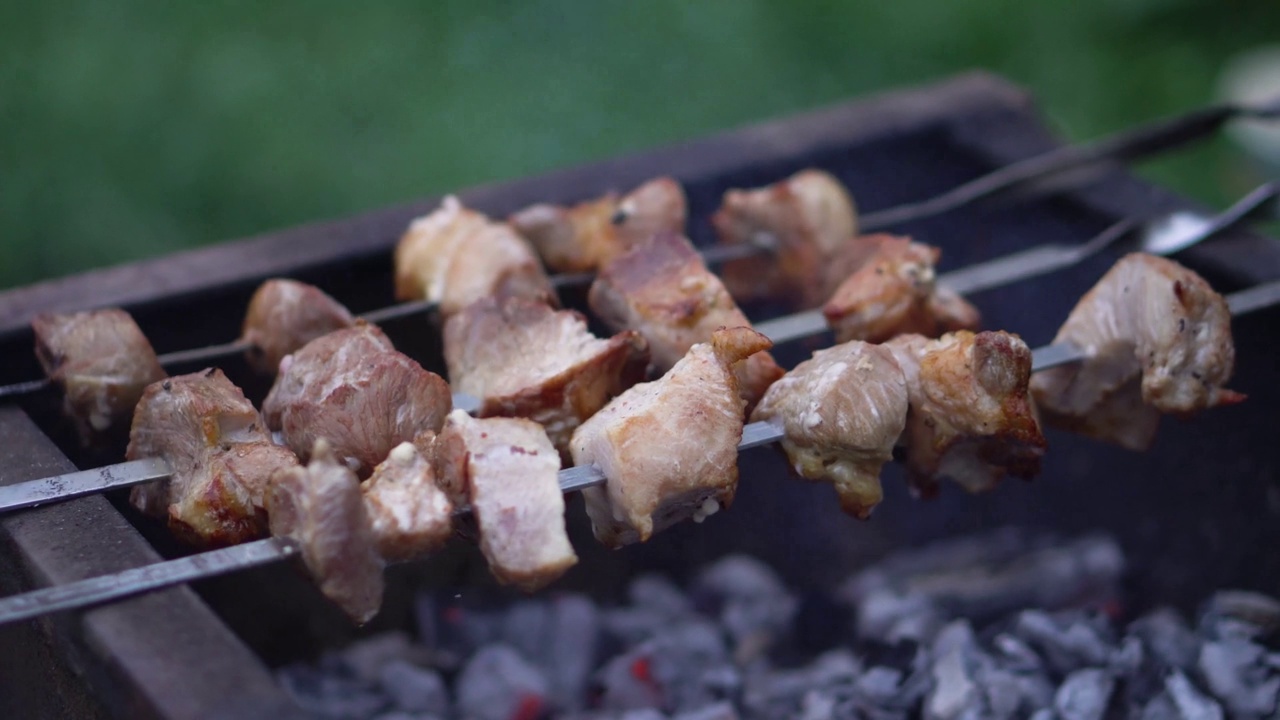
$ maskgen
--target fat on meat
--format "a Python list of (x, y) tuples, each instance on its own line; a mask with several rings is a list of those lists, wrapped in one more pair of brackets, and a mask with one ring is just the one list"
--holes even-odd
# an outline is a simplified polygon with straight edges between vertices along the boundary
[(542, 424), (564, 458), (573, 430), (616, 395), (643, 379), (649, 358), (647, 341), (636, 331), (626, 330), (604, 340), (592, 335), (581, 312), (554, 309), (544, 303), (518, 298), (480, 300), (448, 320), (444, 329), (444, 355), (453, 389), (482, 399), (478, 416), (526, 417)]
[(128, 313), (118, 308), (67, 314), (42, 314), (32, 320), (37, 357), (48, 377), (62, 389), (65, 411), (75, 422), (82, 438), (86, 441), (114, 427), (126, 426), (145, 388), (166, 376), (149, 341)]
[(726, 263), (722, 271), (725, 283), (734, 297), (743, 302), (764, 299), (784, 300), (803, 308), (817, 307), (830, 295), (830, 289), (826, 285), (827, 266), (838, 252), (857, 233), (857, 215), (854, 200), (840, 181), (828, 173), (808, 168), (767, 187), (750, 190), (733, 189), (725, 193), (721, 207), (711, 218), (721, 244), (762, 243), (776, 247), (774, 252)]
[(776, 424), (785, 432), (781, 445), (798, 475), (811, 480), (833, 482), (844, 512), (865, 519), (884, 497), (879, 477), (884, 464), (892, 460), (894, 447), (905, 430), (909, 406), (908, 389), (904, 372), (889, 349), (859, 341), (851, 341), (817, 352), (771, 386), (750, 419)]
[(306, 463), (317, 439), (324, 438), (331, 444), (335, 455), (360, 476), (366, 476), (398, 444), (411, 441), (423, 430), (439, 431), (453, 403), (447, 382), (393, 348), (388, 338), (376, 327), (359, 320), (355, 326), (317, 338), (281, 362), (280, 372), (262, 407), (269, 429), (281, 431), (287, 445)]
[(422, 433), (412, 442), (404, 442), (392, 449), (386, 459), (374, 468), (372, 475), (362, 483), (361, 490), (379, 554), (388, 561), (405, 561), (423, 557), (441, 547), (451, 537), (453, 505), (437, 484), (434, 466), (435, 433), (428, 430)]
[(165, 519), (176, 535), (195, 544), (209, 547), (231, 545), (259, 537), (267, 531), (263, 495), (270, 477), (278, 470), (298, 465), (293, 452), (272, 442), (258, 411), (219, 369), (210, 369), (197, 373), (178, 376), (148, 385), (139, 402), (132, 423), (126, 457), (130, 460), (155, 457), (163, 458), (173, 470), (169, 479), (138, 486), (131, 491), (131, 503), (144, 513)]
[[(680, 235), (665, 232), (636, 245), (603, 267), (589, 291), (588, 302), (593, 311), (615, 331), (630, 329), (640, 332), (649, 343), (651, 363), (656, 372), (666, 372), (682, 359), (695, 344), (709, 342), (714, 331), (722, 327), (750, 327), (750, 323), (718, 277), (709, 271), (690, 242)], [(770, 385), (785, 373), (767, 352), (753, 354), (735, 369), (744, 398), (752, 409)]]
[(347, 308), (315, 286), (293, 280), (276, 278), (265, 281), (252, 296), (242, 329), (241, 340), (250, 344), (245, 357), (254, 370), (265, 375), (274, 375), (284, 357), (298, 350), (312, 340), (334, 331), (352, 326), (356, 321)]
[(687, 205), (683, 187), (671, 177), (660, 177), (643, 184), (624, 196), (614, 193), (570, 207), (542, 203), (533, 205), (513, 215), (508, 222), (537, 249), (547, 267), (556, 272), (578, 272), (593, 271), (623, 252), (627, 247), (660, 232), (684, 233), (687, 214)]
[(1186, 417), (1204, 409), (1241, 402), (1245, 396), (1224, 387), (1233, 373), (1235, 356), (1229, 306), (1201, 276), (1169, 259), (1135, 252), (1119, 260), (1077, 304), (1055, 338), (1054, 343), (1069, 343), (1087, 352), (1085, 361), (1037, 373), (1030, 386), (1047, 423), (1134, 450), (1145, 450), (1153, 442), (1162, 412)]
[(555, 294), (534, 250), (527, 241), (508, 224), (495, 222), (482, 214), (464, 207), (456, 197), (448, 196), (436, 211), (413, 221), (397, 245), (394, 256), (396, 298), (403, 300), (425, 300), (438, 303), (441, 316), (446, 318), (478, 300), (487, 297), (527, 297), (555, 303)]
[(384, 589), (384, 559), (377, 553), (376, 539), (367, 515), (358, 480), (349, 468), (338, 460), (325, 440), (319, 440), (309, 454), (311, 459), (307, 466), (283, 469), (272, 476), (266, 495), (271, 535), (292, 539), (300, 549), (303, 562), (323, 594), (337, 605), (356, 623), (365, 624), (380, 610)]
[(535, 422), (520, 418), (474, 418), (460, 410), (452, 411), (437, 441), (436, 464), (442, 487), (458, 507), (468, 502), (479, 528), (480, 547), (495, 578), (501, 583), (513, 585), (527, 592), (534, 592), (561, 577), (578, 559), (569, 540), (565, 524), (565, 503), (559, 484), (560, 457), (544, 430)]
[(700, 520), (733, 502), (738, 478), (737, 457), (743, 429), (745, 404), (741, 397), (733, 366), (772, 347), (767, 337), (745, 327), (715, 330), (708, 343), (697, 343), (667, 374), (655, 381), (639, 384), (624, 392), (579, 427), (571, 440), (571, 452), (575, 465), (596, 465), (608, 479), (604, 487), (587, 488), (583, 494), (596, 538), (611, 548), (646, 541), (655, 533), (686, 519)]
[(1000, 332), (957, 331), (934, 341), (919, 335), (903, 335), (882, 345), (893, 352), (906, 377), (910, 408), (903, 437), (909, 481), (916, 492), (926, 496), (936, 493), (940, 479), (949, 478), (971, 493), (990, 490), (1007, 475), (1028, 480), (1038, 474), (1046, 444), (1028, 388), (1032, 364), (1031, 349), (1016, 335)]
[(976, 329), (981, 319), (978, 311), (956, 293), (936, 284), (935, 266), (941, 254), (938, 248), (914, 242), (910, 238), (881, 234), (858, 237), (851, 244), (860, 261), (855, 269), (845, 277), (823, 307), (823, 312), (838, 341), (861, 340), (878, 344), (901, 334), (915, 333), (935, 337), (942, 333)]

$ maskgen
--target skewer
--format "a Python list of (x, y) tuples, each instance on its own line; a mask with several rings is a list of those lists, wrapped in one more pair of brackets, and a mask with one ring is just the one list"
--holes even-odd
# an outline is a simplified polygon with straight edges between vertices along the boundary
[[(57, 611), (86, 608), (181, 584), (286, 560), (296, 555), (300, 550), (293, 541), (282, 538), (268, 538), (231, 547), (210, 551), (70, 583), (0, 598), (0, 626), (34, 618)], [(165, 466), (161, 460), (143, 460), (88, 472), (98, 483), (92, 492), (164, 478), (168, 473), (156, 473)], [(1233, 317), (1280, 304), (1280, 279), (1234, 293), (1226, 298)], [(1033, 351), (1033, 373), (1085, 359), (1086, 354), (1082, 349), (1065, 344), (1043, 346)], [(578, 466), (559, 471), (559, 484), (562, 492), (568, 493), (603, 484), (606, 478), (596, 466)], [(776, 442), (783, 438), (782, 428), (765, 421), (745, 424), (739, 447), (740, 451)], [(69, 485), (83, 472), (26, 482), (0, 489), (21, 495), (29, 488)]]
[[(1097, 140), (1063, 147), (1007, 165), (924, 201), (910, 202), (859, 217), (860, 232), (873, 233), (906, 223), (940, 215), (1022, 185), (1028, 185), (1064, 173), (1111, 161), (1146, 157), (1211, 134), (1230, 121), (1238, 118), (1280, 119), (1280, 97), (1258, 105), (1216, 105), (1134, 127)], [(213, 361), (247, 351), (249, 343), (237, 341), (162, 354), (157, 357), (162, 366)], [(773, 251), (768, 242), (715, 246), (701, 251), (704, 260), (709, 266)], [(432, 312), (437, 304), (428, 300), (402, 302), (358, 315), (373, 324)], [(1044, 269), (1022, 277), (1010, 276), (1009, 282), (1054, 271), (1090, 256), (1089, 252), (1072, 261), (1069, 247), (1047, 245), (1044, 251)], [(976, 266), (951, 278), (952, 288), (963, 294), (992, 286), (980, 284), (986, 275), (973, 275)], [(22, 395), (45, 389), (53, 383), (47, 379), (40, 379), (0, 387), (0, 398)], [(592, 283), (594, 273), (561, 273), (549, 278), (554, 289)], [(1038, 257), (1029, 254), (1021, 260), (1027, 268), (1035, 268)], [(992, 265), (990, 277), (999, 277), (1000, 269)], [(966, 290), (967, 282), (980, 283)]]

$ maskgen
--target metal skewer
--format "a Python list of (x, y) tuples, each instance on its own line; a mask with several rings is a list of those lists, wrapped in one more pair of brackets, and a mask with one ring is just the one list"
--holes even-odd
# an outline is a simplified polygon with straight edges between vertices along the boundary
[[(289, 559), (299, 552), (298, 546), (286, 538), (270, 538), (198, 554), (11, 596), (0, 599), (0, 626), (37, 617), (57, 611), (86, 608), (181, 584)], [(98, 474), (93, 492), (118, 487), (123, 487), (166, 477), (163, 460), (145, 460), (114, 466), (108, 477), (101, 474), (103, 469), (88, 472)], [(1228, 296), (1227, 301), (1233, 315), (1237, 316), (1280, 303), (1280, 279), (1255, 286)], [(1033, 373), (1087, 358), (1085, 351), (1071, 345), (1048, 345), (1033, 351)], [(607, 479), (596, 466), (578, 466), (559, 471), (559, 482), (562, 492), (568, 493), (603, 484)], [(771, 423), (755, 422), (744, 425), (739, 451), (780, 441), (784, 435), (782, 429)], [(30, 488), (46, 489), (52, 485), (72, 483), (79, 472), (66, 475), (21, 483), (0, 490), (14, 490), (19, 494)]]

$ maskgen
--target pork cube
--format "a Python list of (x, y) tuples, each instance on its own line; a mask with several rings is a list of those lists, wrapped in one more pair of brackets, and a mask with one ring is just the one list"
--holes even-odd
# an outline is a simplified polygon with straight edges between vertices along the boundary
[(322, 437), (330, 442), (337, 457), (359, 475), (366, 476), (398, 444), (411, 441), (423, 430), (438, 432), (453, 403), (449, 387), (442, 378), (422, 368), (416, 361), (394, 350), (386, 336), (374, 326), (358, 321), (355, 326), (320, 337), (281, 361), (280, 373), (262, 408), (270, 429), (282, 431), (286, 443), (306, 463), (312, 446)]
[(1162, 412), (1188, 416), (1203, 409), (1240, 402), (1245, 396), (1223, 387), (1233, 373), (1235, 355), (1228, 304), (1198, 274), (1170, 260), (1137, 252), (1124, 257), (1078, 302), (1053, 342), (1069, 343), (1087, 352), (1086, 361), (1039, 372), (1030, 384), (1036, 400), (1048, 423), (1135, 450), (1147, 449), (1153, 441)]
[(831, 294), (825, 279), (826, 269), (832, 258), (857, 232), (856, 206), (845, 187), (832, 174), (808, 168), (770, 186), (751, 190), (730, 190), (724, 194), (721, 209), (711, 218), (721, 244), (736, 244), (761, 241), (775, 247), (775, 252), (725, 263), (722, 273), (725, 283), (734, 297), (743, 302), (764, 299), (784, 300), (802, 308), (816, 307)]
[(36, 354), (47, 376), (63, 390), (65, 412), (74, 420), (83, 439), (89, 441), (96, 434), (126, 425), (146, 387), (166, 376), (149, 341), (128, 313), (118, 308), (68, 314), (42, 314), (32, 320)]
[(439, 548), (451, 536), (453, 506), (443, 491), (437, 486), (434, 467), (434, 452), (435, 434), (429, 430), (423, 432), (411, 443), (402, 443), (391, 450), (387, 458), (375, 467), (372, 474), (361, 486), (366, 508), (380, 555), (391, 562), (421, 558)]
[(941, 478), (950, 478), (971, 493), (989, 490), (1007, 475), (1028, 479), (1038, 473), (1046, 445), (1028, 390), (1031, 373), (1031, 351), (1021, 339), (1009, 333), (959, 331), (931, 341), (917, 335), (901, 336), (884, 345), (894, 353), (906, 375), (910, 404), (904, 439), (909, 480), (917, 492), (933, 495)]
[(567, 458), (569, 439), (576, 428), (618, 394), (643, 378), (648, 361), (647, 343), (637, 332), (626, 330), (606, 340), (594, 337), (588, 330), (585, 317), (575, 311), (557, 311), (542, 303), (519, 298), (491, 299), (480, 300), (447, 321), (444, 331), (444, 353), (453, 389), (482, 399), (478, 416), (526, 417), (542, 424), (562, 456)]
[(530, 593), (555, 581), (578, 560), (568, 538), (565, 523), (565, 505), (558, 478), (560, 458), (543, 428), (530, 420), (514, 418), (474, 418), (459, 409), (450, 413), (437, 443), (437, 471), (447, 492), (459, 506), (461, 498), (468, 502), (479, 526), (480, 546), (497, 581), (514, 585)]
[(334, 331), (352, 326), (355, 321), (348, 309), (315, 286), (287, 279), (276, 278), (264, 282), (253, 295), (243, 325), (241, 340), (250, 344), (245, 358), (254, 370), (265, 375), (275, 375), (282, 358), (300, 349), (310, 341)]
[[(697, 343), (710, 342), (713, 331), (722, 327), (750, 327), (750, 323), (718, 277), (709, 271), (690, 242), (681, 235), (667, 233), (656, 235), (634, 246), (602, 268), (589, 293), (589, 305), (614, 331), (629, 329), (639, 331), (649, 343), (653, 368), (659, 373), (668, 371)], [(771, 384), (784, 372), (767, 352), (752, 356), (735, 369), (741, 393), (752, 408)]]
[(480, 213), (466, 208), (453, 196), (448, 196), (437, 211), (413, 221), (395, 249), (395, 275), (396, 297), (402, 300), (425, 300), (438, 303), (442, 317), (449, 317), (482, 297), (528, 297), (554, 303), (555, 296), (548, 279), (533, 249), (515, 230), (505, 223), (495, 223)]
[(170, 528), (183, 539), (201, 546), (220, 546), (240, 543), (263, 535), (267, 531), (263, 495), (269, 479), (277, 470), (298, 465), (293, 452), (273, 443), (256, 409), (219, 369), (210, 369), (157, 382), (147, 387), (135, 411), (126, 458), (130, 460), (153, 457), (163, 458), (172, 468), (170, 479), (137, 486), (131, 492), (131, 503), (146, 514), (167, 519)]
[(864, 519), (883, 498), (880, 476), (883, 465), (892, 459), (894, 447), (905, 428), (908, 409), (908, 393), (905, 375), (889, 349), (856, 340), (818, 351), (773, 385), (752, 415), (752, 420), (774, 423), (785, 431), (781, 444), (796, 472), (806, 479), (832, 481), (845, 512)]
[(575, 465), (596, 465), (608, 479), (604, 487), (587, 488), (583, 493), (596, 537), (611, 548), (647, 540), (655, 533), (685, 519), (700, 520), (731, 503), (736, 490), (738, 447), (742, 434), (745, 407), (732, 366), (772, 346), (768, 338), (745, 327), (715, 330), (709, 343), (697, 343), (663, 378), (638, 385), (621, 394), (577, 429), (570, 444)]
[(510, 224), (535, 246), (548, 268), (557, 272), (582, 272), (595, 270), (624, 251), (627, 247), (660, 232), (684, 233), (688, 206), (683, 190), (677, 181), (667, 177), (660, 177), (646, 183), (621, 198), (615, 192), (568, 208), (547, 204), (535, 204), (510, 217)]
[(936, 285), (935, 265), (941, 253), (938, 248), (913, 242), (908, 238), (881, 234), (857, 238), (852, 244), (872, 248), (862, 259), (861, 265), (843, 280), (823, 307), (823, 312), (838, 341), (861, 340), (874, 343), (883, 342), (901, 334), (916, 333), (934, 337), (944, 332), (976, 328), (980, 319), (978, 311), (957, 294)]
[(266, 496), (272, 535), (291, 539), (299, 546), (304, 563), (323, 594), (359, 624), (368, 623), (380, 609), (384, 588), (384, 563), (376, 548), (376, 540), (368, 518), (357, 478), (334, 454), (324, 439), (318, 441), (310, 453), (311, 459), (306, 467), (293, 467), (279, 471), (271, 479)]

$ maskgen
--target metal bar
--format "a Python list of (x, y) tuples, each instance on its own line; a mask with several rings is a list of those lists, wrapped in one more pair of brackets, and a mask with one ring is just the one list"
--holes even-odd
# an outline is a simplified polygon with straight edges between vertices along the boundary
[(250, 343), (241, 340), (237, 340), (232, 342), (192, 349), (173, 352), (159, 355), (157, 359), (162, 366), (168, 367), (174, 365), (201, 362), (223, 358), (247, 351), (251, 347)]
[(103, 467), (64, 474), (0, 487), (0, 512), (35, 507), (48, 502), (59, 502), (120, 487), (126, 487), (153, 480), (159, 480), (169, 477), (170, 468), (166, 462), (157, 458), (146, 458)]
[(1233, 316), (1239, 316), (1280, 304), (1280, 279), (1242, 290), (1227, 296), (1227, 302)]

